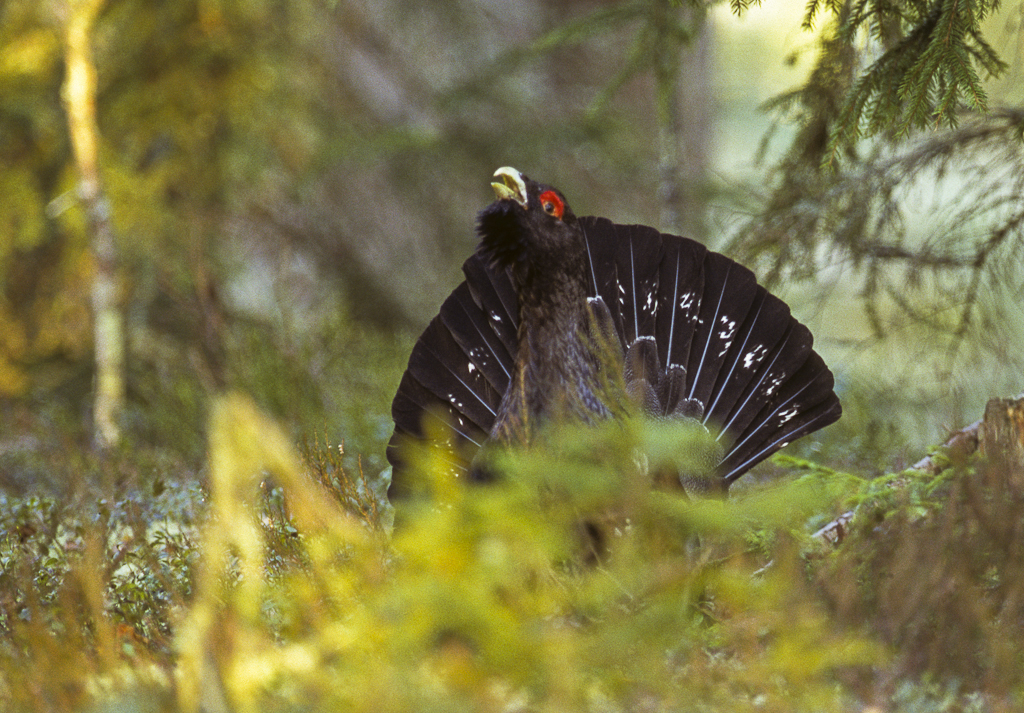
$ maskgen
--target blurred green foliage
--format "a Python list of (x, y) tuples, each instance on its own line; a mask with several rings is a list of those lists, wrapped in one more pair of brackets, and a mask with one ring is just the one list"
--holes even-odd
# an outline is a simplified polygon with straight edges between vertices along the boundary
[[(322, 19), (334, 11), (313, 1), (286, 7), (265, 3), (192, 1), (158, 4), (119, 0), (106, 3), (93, 40), (98, 73), (102, 176), (118, 238), (120, 302), (128, 320), (128, 404), (123, 418), (132, 446), (165, 448), (199, 466), (204, 448), (202, 428), (210, 394), (231, 385), (245, 387), (276, 412), (308, 430), (328, 424), (364, 452), (381, 451), (389, 391), (397, 378), (406, 339), (350, 319), (338, 276), (306, 262), (294, 278), (322, 288), (312, 302), (296, 303), (288, 258), (266, 260), (269, 253), (288, 246), (246, 217), (284, 190), (294, 195), (324, 164), (367, 149), (354, 143), (351, 130), (360, 120), (356, 107), (337, 96), (324, 106), (313, 50), (324, 42)], [(63, 17), (57, 4), (16, 1), (0, 7), (0, 183), (5, 203), (0, 215), (0, 394), (7, 399), (5, 430), (39, 439), (48, 447), (55, 436), (85, 443), (92, 338), (88, 292), (92, 271), (84, 218), (78, 204), (60, 92), (63, 70), (60, 39)], [(368, 294), (379, 323), (403, 319)], [(349, 366), (369, 355), (376, 368), (360, 375)], [(5, 478), (23, 480), (22, 474), (8, 471)], [(263, 285), (274, 279), (272, 295)]]
[[(792, 478), (748, 489), (729, 499), (704, 499), (654, 487), (634, 458), (578, 457), (594, 436), (590, 429), (563, 429), (548, 435), (549, 447), (501, 456), (502, 478), (485, 486), (454, 486), (428, 452), (410, 457), (421, 478), (445, 488), (398, 505), (401, 524), (390, 539), (365, 477), (341, 464), (333, 447), (313, 446), (300, 461), (286, 434), (246, 399), (234, 395), (216, 403), (210, 427), (209, 493), (202, 518), (165, 492), (135, 505), (96, 500), (89, 515), (42, 500), (6, 501), (0, 548), (0, 687), (9, 701), (4, 710), (329, 710), (402, 711), (445, 710), (675, 711), (1011, 710), (1024, 689), (1024, 672), (1016, 644), (1021, 632), (1018, 512), (1024, 493), (1021, 465), (959, 459), (934, 476), (912, 471), (867, 481), (790, 459)], [(598, 437), (612, 455), (658, 445), (664, 434), (610, 426)], [(853, 506), (858, 510), (844, 538), (833, 547), (808, 536), (823, 514)]]
[[(566, 186), (594, 184), (571, 166), (630, 166), (601, 185), (605, 197), (651, 210), (658, 202), (634, 177), (656, 155), (655, 146), (636, 144), (650, 118), (629, 99), (608, 103), (599, 116), (581, 116), (576, 99), (557, 88), (580, 79), (570, 68), (583, 66), (597, 84), (616, 72), (616, 43), (657, 20), (642, 4), (581, 34), (556, 37), (526, 52), (526, 60), (548, 66), (543, 114), (530, 110), (537, 90), (510, 72), (501, 54), (517, 42), (482, 9), (467, 13), (453, 3), (422, 10), (403, 0), (374, 5), (303, 0), (295, 3), (108, 0), (98, 18), (92, 44), (97, 72), (101, 175), (117, 238), (120, 304), (127, 320), (125, 436), (133, 446), (166, 448), (198, 467), (204, 445), (200, 424), (211, 393), (242, 387), (304, 434), (327, 427), (380, 468), (390, 392), (397, 382), (412, 326), (420, 326), (456, 279), (458, 262), (473, 248), (472, 219), (487, 195), (487, 177), (499, 164), (553, 165), (550, 177)], [(3, 414), (5, 429), (49, 441), (58, 422), (61, 438), (86, 443), (91, 372), (89, 290), (93, 269), (61, 102), (63, 12), (59, 4), (14, 0), (0, 6), (0, 192), (0, 394), (12, 410)]]

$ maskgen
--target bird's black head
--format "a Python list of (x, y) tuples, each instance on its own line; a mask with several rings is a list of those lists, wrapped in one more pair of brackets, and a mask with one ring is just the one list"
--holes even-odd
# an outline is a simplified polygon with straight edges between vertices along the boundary
[(533, 181), (512, 167), (502, 167), (495, 172), (492, 184), (498, 199), (481, 212), (478, 218), (478, 233), (481, 239), (480, 249), (492, 266), (513, 269), (514, 273), (524, 274), (540, 267), (553, 267), (565, 263), (568, 258), (574, 261), (584, 253), (584, 243), (577, 220), (561, 192), (550, 186)]

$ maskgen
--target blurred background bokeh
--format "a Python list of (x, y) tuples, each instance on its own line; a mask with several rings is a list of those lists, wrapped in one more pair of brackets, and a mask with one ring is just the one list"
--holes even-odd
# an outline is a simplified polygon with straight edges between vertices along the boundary
[[(120, 447), (138, 474), (202, 476), (207, 405), (213, 395), (233, 388), (249, 393), (296, 437), (345, 443), (346, 463), (377, 474), (391, 429), (389, 407), (412, 342), (460, 278), (459, 265), (474, 248), (474, 215), (491, 200), (489, 176), (508, 164), (563, 189), (576, 211), (692, 236), (751, 265), (809, 324), (838, 381), (846, 417), (803, 448), (865, 472), (897, 468), (954, 429), (979, 418), (986, 399), (1024, 390), (1022, 374), (1021, 155), (1019, 6), (987, 18), (986, 36), (1008, 64), (1000, 79), (986, 82), (993, 115), (961, 114), (957, 127), (899, 131), (848, 144), (831, 170), (819, 170), (827, 147), (822, 137), (855, 78), (881, 50), (862, 38), (857, 55), (832, 47), (829, 15), (801, 29), (806, 3), (776, 0), (737, 12), (744, 4), (684, 7), (658, 0), (448, 0), (431, 4), (406, 0), (106, 0), (91, 27), (100, 172), (116, 247), (116, 308), (122, 319), (124, 402), (119, 411)], [(63, 100), (67, 27), (81, 1), (7, 0), (0, 5), (0, 488), (13, 492), (66, 488), (68, 454), (91, 450), (95, 361), (90, 294), (96, 269)]]

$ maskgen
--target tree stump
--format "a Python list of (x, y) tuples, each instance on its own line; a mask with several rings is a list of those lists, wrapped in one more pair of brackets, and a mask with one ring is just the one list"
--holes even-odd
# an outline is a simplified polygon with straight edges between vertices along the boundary
[[(983, 419), (953, 433), (942, 445), (944, 458), (939, 459), (932, 455), (927, 456), (913, 465), (912, 469), (937, 475), (950, 458), (959, 462), (978, 451), (985, 457), (991, 466), (984, 470), (988, 478), (999, 474), (1013, 490), (1024, 493), (1024, 392), (1013, 399), (990, 399), (986, 405)], [(814, 538), (832, 545), (837, 545), (842, 542), (855, 511), (847, 511), (814, 533)]]
[(979, 451), (993, 466), (1005, 470), (1006, 476), (1012, 486), (1019, 491), (1024, 489), (1024, 393), (1014, 399), (992, 399), (986, 404), (985, 415), (979, 433)]

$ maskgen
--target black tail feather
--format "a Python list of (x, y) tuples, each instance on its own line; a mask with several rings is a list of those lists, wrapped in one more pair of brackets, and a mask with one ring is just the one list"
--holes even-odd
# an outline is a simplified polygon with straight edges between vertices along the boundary
[(411, 355), (408, 370), (420, 383), (431, 388), (436, 396), (446, 402), (462, 417), (482, 428), (494, 420), (497, 403), (502, 396), (487, 381), (483, 374), (468, 357), (454, 337), (440, 319), (434, 318)]
[[(486, 439), (486, 434), (449, 404), (441, 401), (434, 391), (425, 387), (408, 371), (403, 376), (398, 391), (392, 405), (392, 415), (396, 425), (394, 433), (387, 448), (387, 456), (396, 473), (404, 468), (403, 455), (404, 441), (408, 439), (424, 440), (427, 434), (446, 434), (441, 441), (432, 443), (448, 455), (449, 470), (455, 477), (467, 471), (466, 463), (459, 454), (478, 450)], [(394, 478), (390, 491), (394, 496), (407, 493), (409, 484), (401, 478)]]
[(698, 326), (698, 315), (704, 290), (705, 275), (703, 269), (707, 248), (693, 240), (663, 240), (664, 258), (660, 267), (659, 284), (659, 305), (656, 332), (659, 336), (659, 355), (666, 368), (678, 367), (685, 370), (690, 358), (690, 351), (694, 342), (693, 335)]
[(517, 353), (518, 299), (507, 271), (489, 269), (482, 257), (477, 252), (465, 261), (463, 271), (473, 299), (485, 319), (511, 356)]
[[(831, 372), (814, 350), (811, 332), (793, 318), (787, 305), (760, 286), (751, 271), (689, 239), (664, 234), (644, 226), (621, 226), (601, 218), (579, 218), (586, 244), (592, 295), (602, 298), (626, 357), (626, 383), (650, 413), (700, 418), (709, 427), (722, 430), (719, 438), (726, 452), (717, 471), (727, 484), (788, 443), (837, 420), (841, 412)], [(422, 438), (424, 413), (447, 422), (458, 440), (475, 448), (492, 429), (495, 413), (510, 380), (517, 352), (518, 300), (507, 272), (491, 269), (478, 254), (465, 262), (466, 281), (452, 293), (415, 347), (392, 408), (397, 433)], [(399, 453), (389, 446), (388, 457), (397, 466)]]
[[(509, 383), (515, 360), (513, 354), (495, 331), (473, 298), (467, 283), (463, 282), (441, 307), (440, 316), (442, 322), (452, 335), (471, 365), (470, 370), (481, 374), (500, 399)], [(488, 403), (493, 399), (493, 395), (487, 394)]]
[(740, 328), (735, 338), (737, 348), (730, 350), (730, 359), (720, 371), (713, 398), (708, 401), (708, 418), (715, 423), (725, 425), (757, 380), (760, 370), (766, 359), (789, 331), (778, 327), (789, 323), (790, 309), (780, 300), (772, 298), (766, 291), (760, 290), (748, 314), (748, 318)]
[(399, 391), (392, 405), (392, 415), (396, 425), (395, 434), (422, 438), (429, 432), (438, 430), (432, 426), (443, 426), (461, 439), (479, 447), (486, 438), (487, 431), (482, 429), (457, 410), (453, 405), (440, 399), (434, 390), (423, 385), (407, 371), (400, 384)]
[(716, 386), (721, 390), (720, 373), (734, 347), (737, 331), (746, 319), (752, 303), (759, 290), (753, 275), (750, 271), (718, 254), (708, 252), (704, 262), (704, 293), (687, 369), (689, 390), (688, 397), (697, 400), (705, 405), (706, 413), (708, 404), (718, 400), (714, 398)]

